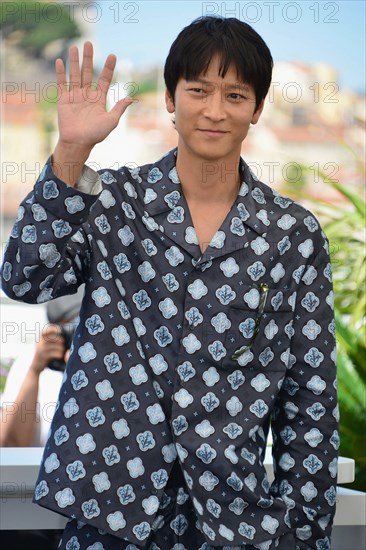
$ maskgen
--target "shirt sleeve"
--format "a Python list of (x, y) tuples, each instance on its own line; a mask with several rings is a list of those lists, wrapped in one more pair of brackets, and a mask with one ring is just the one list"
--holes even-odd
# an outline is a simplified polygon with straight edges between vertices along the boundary
[(277, 400), (272, 419), (273, 455), (275, 478), (271, 488), (273, 495), (281, 498), (286, 502), (298, 549), (331, 550), (331, 530), (335, 512), (337, 467), (339, 440), (338, 426), (339, 418), (337, 399), (335, 334), (332, 281), (327, 240), (322, 232), (322, 246), (309, 265), (303, 267), (303, 273), (299, 277), (299, 283), (293, 324), (287, 327), (292, 333), (288, 369)]
[(102, 188), (101, 180), (99, 174), (92, 169), (86, 165), (84, 165), (81, 176), (79, 178), (75, 186), (75, 189), (86, 194), (97, 195), (101, 192)]
[[(88, 219), (90, 210), (97, 199), (101, 187), (99, 175), (85, 166), (77, 188), (69, 186), (55, 176), (49, 159), (38, 179), (33, 190), (22, 202), (6, 248), (1, 272), (3, 290), (10, 298), (30, 303), (42, 303), (59, 296), (75, 293), (80, 285), (84, 282), (91, 256), (91, 247), (88, 237)], [(79, 187), (89, 192), (80, 191)]]

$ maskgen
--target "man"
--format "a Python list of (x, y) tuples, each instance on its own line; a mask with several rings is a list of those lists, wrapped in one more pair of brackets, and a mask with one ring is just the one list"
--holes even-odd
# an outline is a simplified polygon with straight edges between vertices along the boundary
[[(46, 307), (48, 324), (44, 327), (35, 347), (25, 344), (22, 348), (21, 353), (15, 360), (6, 379), (4, 391), (1, 396), (0, 409), (1, 413), (0, 436), (0, 446), (13, 447), (43, 447), (47, 442), (49, 430), (61, 384), (72, 336), (77, 323), (77, 318), (83, 293), (83, 287), (79, 287), (78, 293), (48, 302)], [(33, 356), (30, 363), (30, 352)]]
[(31, 346), (25, 346), (24, 351), (14, 362), (7, 377), (4, 392), (1, 397), (1, 414), (0, 447), (40, 447), (45, 445), (62, 379), (63, 374), (46, 368), (51, 360), (61, 360), (65, 354), (65, 347), (59, 329), (54, 325), (52, 325), (42, 332), (35, 348), (32, 347), (33, 356), (30, 361), (29, 350)]
[[(35, 502), (70, 517), (59, 548), (180, 550), (237, 549), (329, 549), (331, 528), (335, 508), (338, 437), (331, 275), (326, 239), (312, 214), (255, 179), (239, 154), (250, 125), (258, 122), (271, 79), (272, 57), (265, 43), (251, 27), (237, 20), (208, 17), (197, 20), (183, 30), (172, 45), (165, 67), (167, 111), (174, 114), (179, 146), (155, 163), (138, 168), (101, 171), (99, 175), (83, 167), (94, 144), (106, 138), (132, 100), (121, 100), (109, 114), (104, 108), (116, 58), (108, 56), (94, 93), (90, 88), (92, 80), (92, 46), (86, 43), (80, 72), (77, 48), (70, 49), (70, 78), (73, 93), (68, 91), (63, 63), (59, 60), (55, 63), (61, 93), (59, 103), (59, 143), (29, 197), (22, 203), (2, 270), (7, 294), (32, 303), (74, 292), (83, 281), (87, 285), (79, 321), (35, 494)], [(270, 487), (263, 463), (270, 422), (274, 441), (275, 480)]]

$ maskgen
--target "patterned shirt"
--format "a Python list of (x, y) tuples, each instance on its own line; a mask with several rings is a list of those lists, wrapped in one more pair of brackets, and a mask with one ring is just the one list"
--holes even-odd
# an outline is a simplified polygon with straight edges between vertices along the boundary
[[(49, 160), (30, 195), (23, 201), (7, 249), (2, 270), (4, 291), (13, 298), (36, 304), (76, 291), (81, 282), (87, 286), (50, 436), (45, 449), (34, 499), (40, 505), (90, 524), (142, 547), (158, 517), (159, 500), (175, 461), (179, 461), (199, 522), (209, 544), (214, 546), (258, 544), (291, 531), (300, 549), (328, 550), (336, 500), (337, 451), (339, 446), (332, 283), (327, 240), (313, 214), (254, 178), (244, 160), (240, 160), (241, 187), (234, 205), (202, 254), (176, 170), (176, 149), (152, 165), (99, 172), (103, 190), (95, 196), (68, 186), (54, 176)], [(270, 486), (263, 463), (268, 431), (272, 427), (275, 480)]]

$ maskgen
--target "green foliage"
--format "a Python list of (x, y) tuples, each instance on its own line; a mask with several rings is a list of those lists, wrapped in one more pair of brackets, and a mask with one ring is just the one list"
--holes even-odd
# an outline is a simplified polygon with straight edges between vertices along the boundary
[(142, 95), (146, 93), (156, 92), (157, 90), (157, 84), (156, 80), (152, 79), (146, 79), (139, 82), (138, 91), (138, 95)]
[[(359, 192), (350, 186), (331, 180), (321, 173), (322, 185), (329, 185), (338, 191), (345, 201), (341, 206), (320, 201), (309, 196), (306, 186), (302, 186), (300, 192), (296, 197), (309, 203), (311, 208), (321, 221), (324, 230), (329, 240), (332, 265), (337, 339), (338, 389), (340, 413), (340, 434), (341, 440), (340, 455), (355, 458), (356, 470), (355, 482), (346, 486), (366, 492), (366, 309), (366, 245), (365, 238), (366, 202)], [(308, 169), (303, 167), (304, 173)]]
[(3, 393), (7, 377), (10, 369), (13, 362), (13, 358), (0, 358), (0, 395)]
[(80, 36), (80, 32), (76, 22), (73, 19), (73, 11), (69, 10), (62, 2), (47, 2), (28, 0), (18, 0), (10, 2), (2, 2), (0, 13), (0, 28), (5, 38), (11, 38), (22, 49), (37, 57), (41, 56), (44, 48), (50, 43), (60, 39), (69, 40)]
[[(365, 398), (366, 378), (365, 345), (358, 336), (351, 332), (341, 319), (337, 319), (338, 347), (338, 380), (340, 412), (341, 418), (340, 428), (341, 446), (340, 451), (342, 455), (354, 458), (356, 465), (355, 483), (346, 486), (360, 490), (366, 491), (366, 454), (365, 449), (366, 415)], [(345, 349), (349, 350), (348, 354)], [(346, 336), (346, 340), (342, 339)]]
[(353, 457), (356, 462), (356, 479), (352, 487), (361, 490), (366, 491), (366, 445), (365, 441), (366, 427), (366, 280), (365, 220), (366, 204), (362, 197), (335, 181), (333, 185), (347, 200), (347, 206), (333, 219), (324, 224), (324, 229), (330, 241), (334, 246), (333, 262), (336, 322), (338, 352), (337, 356), (338, 362), (339, 397), (341, 420), (340, 428), (341, 442), (340, 450), (343, 455)]

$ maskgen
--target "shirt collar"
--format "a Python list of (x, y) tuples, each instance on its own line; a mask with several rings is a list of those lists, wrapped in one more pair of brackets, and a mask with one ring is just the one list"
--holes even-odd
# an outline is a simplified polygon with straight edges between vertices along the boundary
[[(246, 242), (254, 237), (261, 236), (265, 237), (271, 222), (268, 218), (268, 198), (273, 206), (273, 194), (271, 189), (257, 180), (244, 160), (240, 158), (241, 185), (238, 195), (231, 209), (212, 243), (202, 256), (197, 243), (187, 243), (184, 234), (187, 228), (193, 225), (189, 214), (189, 210), (182, 191), (176, 168), (177, 147), (169, 152), (155, 163), (145, 167), (147, 171), (144, 175), (145, 208), (147, 213), (156, 220), (167, 234), (181, 246), (192, 254), (196, 261), (208, 261), (213, 258), (244, 246)], [(178, 216), (183, 212), (184, 222), (175, 224), (173, 233), (171, 220), (173, 210)]]

